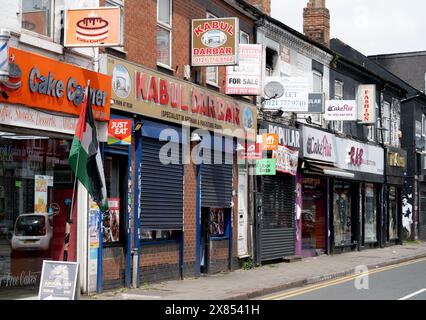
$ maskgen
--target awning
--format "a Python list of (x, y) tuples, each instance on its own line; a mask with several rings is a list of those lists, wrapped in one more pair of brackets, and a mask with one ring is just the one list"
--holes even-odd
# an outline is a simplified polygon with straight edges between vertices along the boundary
[(311, 163), (308, 162), (308, 169), (314, 173), (324, 174), (325, 175), (337, 177), (353, 179), (355, 178), (355, 174), (338, 168), (332, 165), (321, 164)]

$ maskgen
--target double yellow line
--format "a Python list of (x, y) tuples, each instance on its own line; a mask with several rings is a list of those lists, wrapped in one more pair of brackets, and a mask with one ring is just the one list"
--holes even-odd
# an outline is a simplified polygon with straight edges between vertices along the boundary
[(283, 300), (287, 299), (321, 289), (328, 287), (338, 285), (350, 281), (354, 280), (357, 278), (393, 269), (421, 262), (426, 261), (426, 258), (422, 258), (417, 260), (405, 262), (390, 266), (379, 268), (374, 269), (364, 273), (358, 273), (343, 277), (333, 280), (325, 282), (322, 282), (318, 284), (305, 287), (277, 295), (268, 297), (261, 300)]

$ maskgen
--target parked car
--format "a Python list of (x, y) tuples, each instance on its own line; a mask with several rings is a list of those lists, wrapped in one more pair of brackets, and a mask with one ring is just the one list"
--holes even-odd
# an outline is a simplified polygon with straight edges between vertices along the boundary
[(53, 235), (53, 223), (48, 213), (31, 213), (27, 214), (21, 214), (16, 221), (11, 243), (12, 247), (12, 250), (45, 250), (49, 249), (51, 240)]

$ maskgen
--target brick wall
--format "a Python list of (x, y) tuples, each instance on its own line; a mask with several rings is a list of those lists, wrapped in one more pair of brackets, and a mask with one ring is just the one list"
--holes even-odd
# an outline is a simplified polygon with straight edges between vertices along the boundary
[(329, 46), (330, 38), (330, 15), (329, 11), (325, 5), (325, 0), (318, 1), (310, 0), (308, 4), (307, 8), (304, 8), (303, 19), (304, 17), (304, 34), (313, 40), (314, 40), (327, 46)]
[(174, 280), (179, 278), (179, 243), (172, 243), (170, 244), (148, 245), (141, 245), (140, 271), (141, 284), (146, 283), (168, 280)]
[(246, 0), (246, 2), (252, 5), (263, 12), (264, 13), (270, 16), (271, 14), (271, 0)]
[(126, 258), (125, 251), (124, 247), (107, 247), (103, 249), (103, 285), (106, 290), (125, 286), (125, 278)]

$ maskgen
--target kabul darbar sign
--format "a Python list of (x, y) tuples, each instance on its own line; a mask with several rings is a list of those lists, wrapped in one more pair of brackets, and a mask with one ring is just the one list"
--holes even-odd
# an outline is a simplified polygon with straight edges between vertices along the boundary
[(112, 94), (113, 102), (111, 108), (123, 110), (170, 122), (178, 123), (189, 122), (191, 126), (212, 131), (217, 130), (232, 130), (232, 133), (223, 132), (225, 134), (243, 138), (246, 130), (255, 130), (257, 126), (257, 115), (255, 106), (241, 102), (216, 92), (142, 67), (114, 57), (108, 56), (108, 73), (113, 76)]
[(238, 64), (238, 48), (239, 22), (238, 18), (215, 18), (213, 19), (196, 19), (192, 20), (192, 66), (230, 66)]

